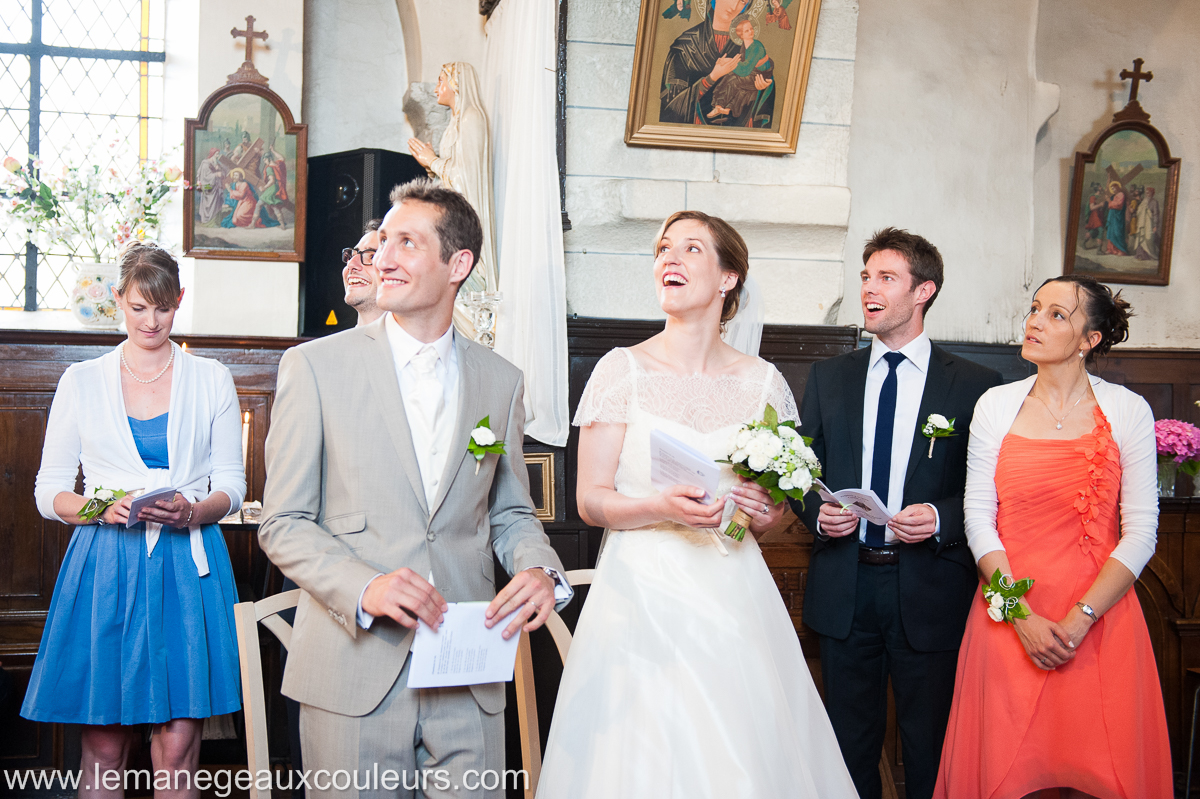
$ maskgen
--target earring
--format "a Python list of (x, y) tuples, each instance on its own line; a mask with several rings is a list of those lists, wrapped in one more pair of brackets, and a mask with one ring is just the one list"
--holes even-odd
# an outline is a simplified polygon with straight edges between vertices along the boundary
[(1079, 357), (1081, 358), (1085, 357), (1085, 353), (1082, 349), (1079, 353)]
[(723, 300), (726, 296), (726, 289), (722, 288), (720, 291), (720, 295)]

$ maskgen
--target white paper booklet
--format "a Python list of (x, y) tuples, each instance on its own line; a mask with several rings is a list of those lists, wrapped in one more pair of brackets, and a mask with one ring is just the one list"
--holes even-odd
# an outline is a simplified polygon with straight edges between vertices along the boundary
[(408, 688), (425, 688), (458, 686), (511, 681), (513, 677), (519, 634), (505, 641), (501, 634), (511, 620), (502, 620), (490, 629), (485, 626), (485, 612), (489, 602), (451, 602), (437, 633), (420, 621), (412, 643), (408, 682)]
[(708, 456), (656, 428), (650, 434), (651, 482), (653, 487), (661, 491), (676, 485), (688, 485), (704, 489), (706, 493), (701, 501), (706, 504), (715, 501), (717, 494), (721, 467)]
[(175, 488), (167, 488), (158, 489), (138, 496), (131, 502), (129, 516), (130, 524), (136, 523), (138, 515), (143, 508), (148, 507), (154, 507), (154, 503), (159, 500), (170, 500), (177, 492)]
[(833, 493), (820, 479), (815, 479), (814, 484), (821, 499), (827, 502), (838, 504), (860, 517), (878, 525), (884, 525), (894, 516), (873, 490), (867, 489), (843, 489)]

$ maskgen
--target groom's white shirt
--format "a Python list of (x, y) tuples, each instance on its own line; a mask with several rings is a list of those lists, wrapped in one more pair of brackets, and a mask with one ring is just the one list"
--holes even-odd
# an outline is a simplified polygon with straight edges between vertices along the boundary
[[(454, 345), (454, 328), (452, 324), (432, 345), (438, 356), (435, 372), (442, 387), (445, 412), (441, 413), (435, 430), (431, 431), (423, 424), (410, 424), (411, 436), (421, 474), (427, 500), (431, 505), (438, 491), (456, 426), (455, 410), (459, 407), (459, 367)], [(426, 344), (411, 336), (396, 320), (393, 314), (386, 313), (385, 330), (392, 353), (406, 415), (409, 420), (421, 419), (422, 415), (416, 403), (418, 377), (416, 367), (410, 362)], [(462, 423), (473, 423), (473, 419)]]
[[(411, 436), (427, 499), (431, 504), (438, 491), (439, 480), (443, 474), (457, 422), (453, 410), (459, 407), (459, 366), (454, 340), (454, 326), (450, 325), (446, 332), (431, 344), (439, 356), (434, 370), (443, 388), (444, 407), (450, 411), (441, 414), (435, 430), (431, 432), (422, 424), (410, 424)], [(391, 351), (406, 415), (410, 419), (422, 418), (415, 400), (417, 378), (416, 369), (411, 363), (414, 356), (426, 345), (408, 333), (396, 320), (392, 313), (385, 313), (384, 327)], [(573, 589), (556, 569), (546, 568), (555, 582), (555, 604), (559, 609), (573, 597)], [(363, 589), (358, 599), (357, 620), (360, 627), (369, 630), (375, 618), (362, 608), (362, 599), (373, 578)], [(462, 420), (466, 424), (473, 424), (474, 420)]]

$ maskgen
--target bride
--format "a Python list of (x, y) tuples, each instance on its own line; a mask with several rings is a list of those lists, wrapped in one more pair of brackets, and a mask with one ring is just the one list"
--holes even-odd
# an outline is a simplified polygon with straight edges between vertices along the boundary
[(583, 520), (608, 530), (593, 585), (581, 615), (562, 680), (538, 790), (539, 799), (622, 796), (652, 799), (716, 797), (857, 797), (784, 605), (753, 536), (739, 543), (720, 534), (721, 549), (708, 529), (727, 523), (726, 497), (750, 514), (755, 536), (777, 524), (783, 512), (756, 483), (740, 482), (725, 465), (717, 501), (702, 505), (703, 489), (680, 485), (661, 492), (650, 487), (649, 437), (656, 427), (717, 460), (729, 456), (728, 440), (741, 424), (761, 418), (769, 402), (783, 419), (799, 420), (794, 399), (779, 371), (765, 361), (742, 353), (722, 341), (721, 331), (736, 313), (748, 268), (747, 248), (741, 236), (724, 220), (687, 210), (666, 219), (657, 238), (654, 279), (667, 322), (663, 332), (632, 348), (612, 350), (595, 366), (574, 419), (580, 430), (577, 499)]

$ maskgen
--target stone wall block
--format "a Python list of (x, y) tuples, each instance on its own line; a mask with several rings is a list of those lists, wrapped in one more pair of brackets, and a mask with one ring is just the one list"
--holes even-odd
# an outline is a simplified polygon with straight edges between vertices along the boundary
[(628, 107), (634, 52), (632, 47), (585, 43), (569, 43), (567, 49), (568, 60), (566, 97), (568, 105), (608, 108), (624, 111)]
[(847, 186), (848, 182), (847, 162), (849, 149), (850, 127), (807, 124), (802, 123), (795, 155), (767, 156), (733, 153), (716, 153), (712, 163), (722, 183), (785, 184), (798, 185)]
[(650, 179), (668, 177), (678, 180), (709, 180), (712, 176), (712, 154), (708, 152), (626, 146), (624, 141), (625, 111), (602, 111), (574, 108), (567, 112), (567, 174)]

